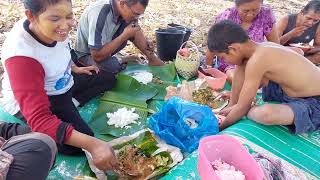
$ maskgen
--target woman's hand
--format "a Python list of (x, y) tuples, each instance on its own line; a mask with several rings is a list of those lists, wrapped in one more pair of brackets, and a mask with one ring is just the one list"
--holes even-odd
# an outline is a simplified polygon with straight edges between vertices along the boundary
[(89, 149), (88, 149), (92, 157), (93, 162), (96, 167), (101, 170), (105, 172), (109, 170), (117, 170), (119, 167), (117, 159), (113, 149), (112, 148), (108, 143), (98, 139), (94, 142), (92, 143), (92, 147)]
[(92, 75), (92, 71), (94, 71), (97, 75), (99, 72), (99, 68), (95, 66), (80, 67), (74, 66), (73, 65), (72, 70), (73, 72), (79, 74), (85, 74)]

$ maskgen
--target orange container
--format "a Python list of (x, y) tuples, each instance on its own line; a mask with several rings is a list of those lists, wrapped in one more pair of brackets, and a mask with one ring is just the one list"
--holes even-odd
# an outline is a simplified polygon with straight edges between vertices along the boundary
[(211, 75), (209, 76), (207, 76), (202, 73), (199, 70), (198, 73), (198, 77), (201, 78), (205, 78), (210, 88), (212, 88), (214, 90), (218, 90), (223, 89), (226, 82), (227, 76), (226, 74), (222, 72), (217, 69), (213, 68), (209, 68), (207, 69), (203, 69), (203, 71)]

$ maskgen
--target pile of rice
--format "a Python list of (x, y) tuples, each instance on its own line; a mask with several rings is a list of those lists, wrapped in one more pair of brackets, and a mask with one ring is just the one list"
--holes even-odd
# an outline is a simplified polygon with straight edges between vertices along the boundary
[(141, 83), (146, 84), (150, 83), (151, 81), (152, 83), (153, 78), (153, 74), (149, 72), (145, 71), (140, 71), (142, 72), (137, 72), (132, 75), (133, 79), (134, 78)]
[(140, 116), (136, 113), (134, 113), (135, 109), (135, 108), (128, 109), (125, 107), (124, 107), (119, 109), (115, 112), (111, 113), (106, 113), (106, 114), (108, 118), (107, 124), (109, 125), (113, 125), (117, 128), (125, 128), (123, 127), (129, 128), (129, 126), (127, 126), (133, 123), (135, 124), (137, 123), (136, 121), (139, 117)]
[(212, 165), (212, 166), (215, 171), (215, 173), (219, 176), (221, 180), (245, 180), (245, 178), (244, 174), (240, 171), (236, 170), (234, 166), (230, 165), (229, 164), (224, 162), (219, 159), (220, 160), (216, 160), (210, 164)]

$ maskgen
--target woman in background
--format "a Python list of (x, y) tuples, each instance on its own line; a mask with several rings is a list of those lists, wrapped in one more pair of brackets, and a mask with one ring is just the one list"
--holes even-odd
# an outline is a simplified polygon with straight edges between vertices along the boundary
[[(263, 0), (235, 0), (235, 7), (229, 8), (227, 9), (216, 17), (215, 23), (219, 22), (223, 20), (230, 20), (240, 25), (246, 31), (250, 38), (252, 40), (256, 42), (262, 42), (266, 40), (279, 44), (280, 42), (275, 26), (275, 18), (271, 9), (267, 7), (263, 6)], [(231, 84), (234, 74), (235, 66), (227, 63), (222, 59), (219, 58), (217, 62), (218, 68), (221, 71), (227, 74), (227, 79)], [(213, 63), (214, 58), (214, 54), (208, 51), (206, 53), (206, 64), (212, 67)]]

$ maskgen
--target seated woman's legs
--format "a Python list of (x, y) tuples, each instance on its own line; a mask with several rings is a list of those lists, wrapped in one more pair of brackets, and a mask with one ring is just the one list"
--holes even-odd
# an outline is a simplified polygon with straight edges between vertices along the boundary
[(40, 133), (29, 133), (31, 129), (27, 126), (17, 124), (9, 123), (0, 123), (1, 132), (1, 136), (7, 140), (0, 149), (12, 155), (14, 159), (9, 168), (6, 180), (26, 179), (41, 180), (46, 179), (54, 163), (57, 151), (56, 143), (48, 136)]
[(93, 98), (101, 94), (106, 91), (112, 89), (115, 84), (116, 80), (115, 75), (114, 73), (103, 71), (101, 71), (97, 74), (93, 73), (92, 75), (82, 74), (77, 74), (73, 73), (74, 80), (73, 93), (73, 97), (82, 105), (84, 104)]
[[(88, 125), (81, 117), (77, 109), (74, 105), (72, 101), (72, 91), (70, 90), (64, 94), (60, 95), (53, 96), (49, 96), (49, 98), (51, 105), (51, 109), (52, 113), (56, 115), (57, 117), (63, 121), (71, 124), (75, 129), (76, 130), (80, 132), (88, 135), (93, 136), (94, 134)], [(83, 151), (79, 148), (67, 145), (58, 145), (59, 152), (66, 154), (74, 155), (83, 153)]]

